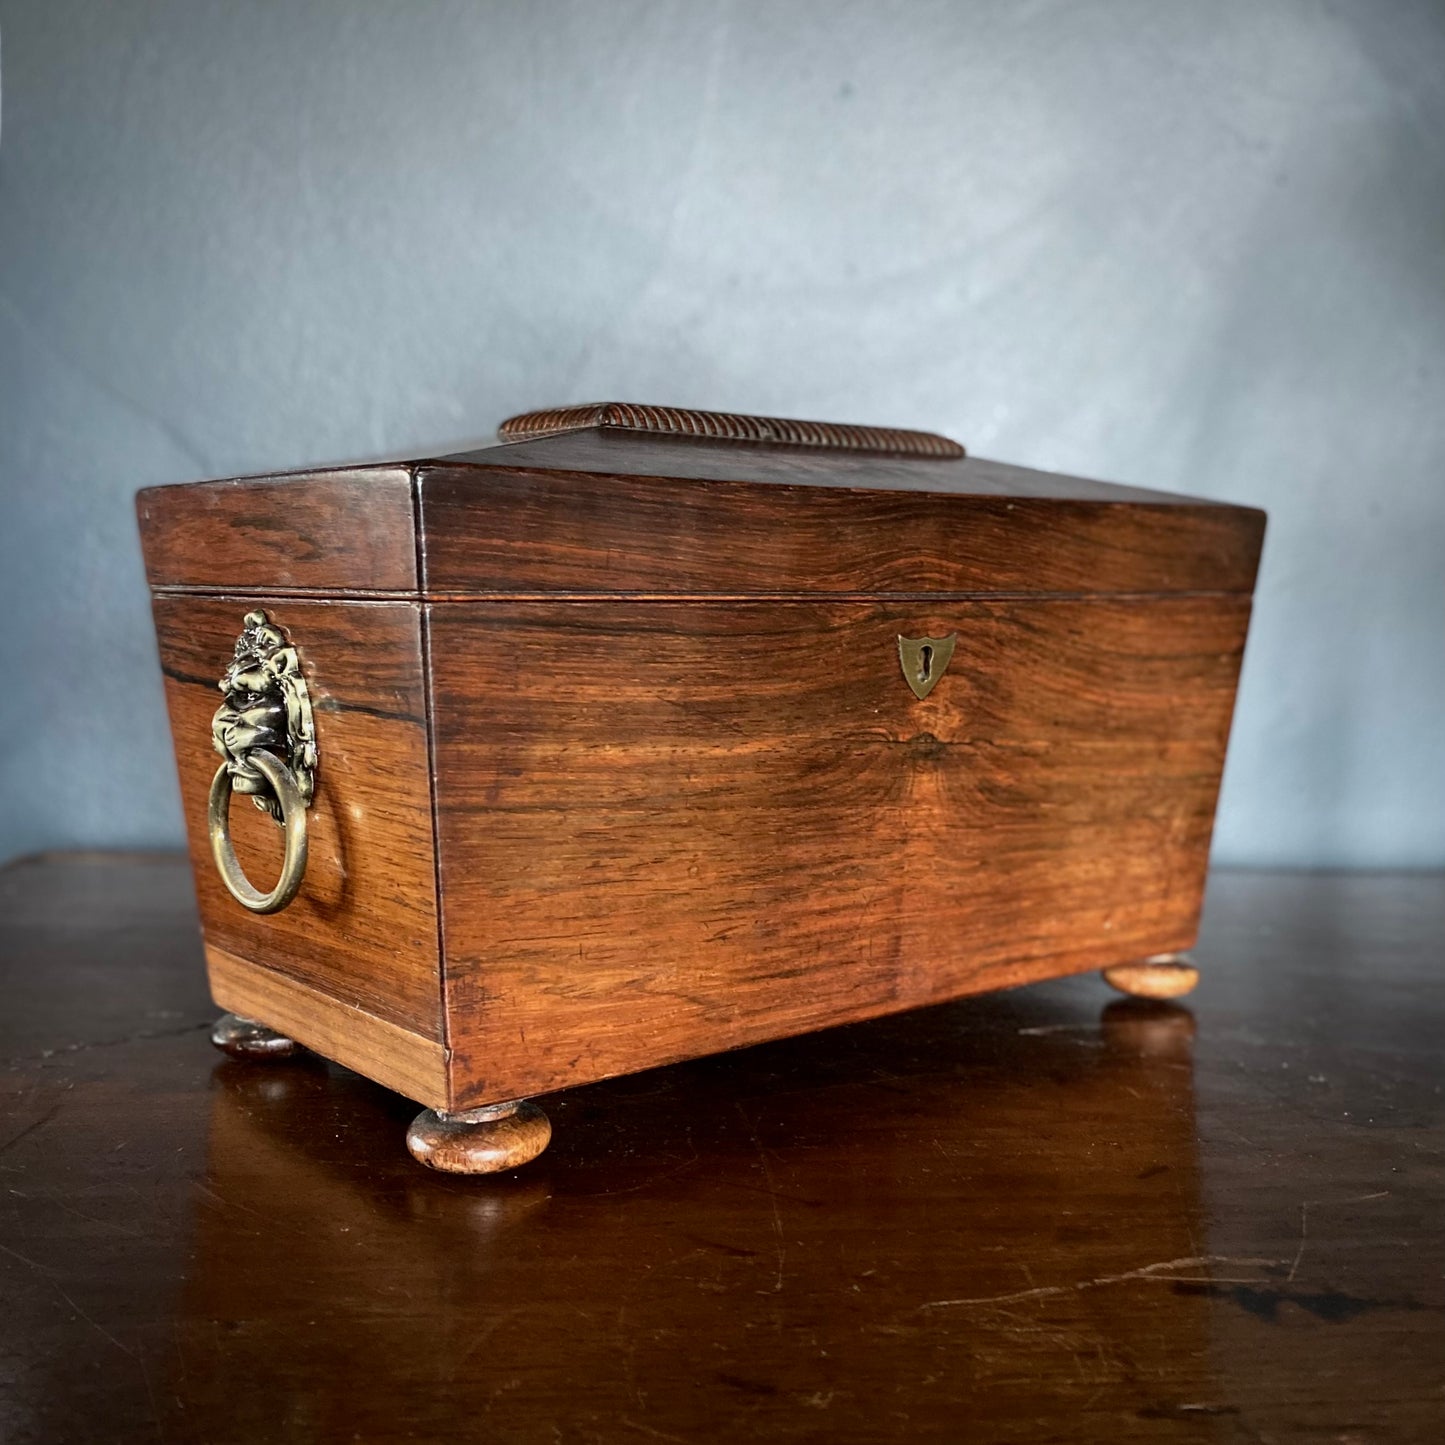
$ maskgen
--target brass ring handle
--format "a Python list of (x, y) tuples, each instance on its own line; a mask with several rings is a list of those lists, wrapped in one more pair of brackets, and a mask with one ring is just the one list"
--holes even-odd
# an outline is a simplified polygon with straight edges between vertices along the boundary
[(227, 890), (242, 906), (258, 914), (274, 913), (286, 907), (296, 896), (304, 876), (308, 856), (307, 805), (291, 769), (267, 751), (253, 751), (246, 760), (264, 775), (280, 808), (284, 833), (284, 854), (280, 878), (270, 891), (263, 893), (252, 885), (239, 864), (230, 835), (229, 813), (234, 781), (229, 763), (222, 762), (213, 779), (208, 798), (208, 828), (213, 858)]
[[(304, 671), (296, 649), (262, 609), (248, 612), (231, 661), (218, 685), (226, 700), (212, 718), (212, 744), (223, 760), (209, 788), (208, 831), (214, 862), (229, 892), (244, 908), (262, 915), (284, 909), (298, 893), (307, 864), (307, 811), (314, 797), (318, 759), (315, 726)], [(280, 879), (269, 892), (261, 892), (248, 881), (237, 859), (231, 838), (229, 815), (232, 793), (246, 793), (284, 829), (284, 856)]]

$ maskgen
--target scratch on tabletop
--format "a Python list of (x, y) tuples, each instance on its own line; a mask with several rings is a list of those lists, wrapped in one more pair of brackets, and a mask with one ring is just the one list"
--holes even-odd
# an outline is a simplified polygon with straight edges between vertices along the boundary
[(739, 1103), (735, 1106), (748, 1129), (757, 1153), (767, 1186), (767, 1193), (772, 1211), (776, 1245), (777, 1271), (774, 1292), (781, 1292), (783, 1288), (784, 1267), (786, 1255), (783, 1231), (776, 1187), (766, 1152), (753, 1122)]
[(676, 1442), (676, 1445), (688, 1445), (687, 1441), (682, 1437), (661, 1431), (627, 1416), (620, 1416), (619, 1420), (621, 1424), (643, 1433), (653, 1438), (670, 1442)]
[(1391, 1191), (1385, 1190), (1344, 1200), (1305, 1200), (1300, 1203), (1300, 1235), (1297, 1250), (1285, 1281), (1293, 1283), (1305, 1252), (1307, 1242), (1309, 1210), (1313, 1207), (1332, 1204), (1345, 1205), (1374, 1200), (1387, 1197)]
[[(126, 1355), (141, 1364), (140, 1357), (88, 1314), (61, 1285), (50, 1268), (10, 1247), (0, 1243), (0, 1251), (22, 1262), (47, 1279), (54, 1290), (74, 1312), (77, 1317), (83, 1320), (105, 1339)], [(148, 1377), (146, 1382), (149, 1390)]]
[(1070, 1285), (1039, 1287), (993, 1296), (937, 1300), (926, 1302), (919, 1307), (924, 1309), (1005, 1304), (1028, 1299), (1064, 1295), (1114, 1284), (1138, 1280), (1163, 1280), (1167, 1282), (1256, 1284), (1265, 1282), (1257, 1277), (1245, 1278), (1182, 1275), (1171, 1271), (1204, 1268), (1215, 1264), (1258, 1269), (1279, 1265), (1280, 1261), (1273, 1259), (1205, 1255), (1187, 1257), (1150, 1264), (1131, 1271), (1076, 1282)]
[(43, 1049), (34, 1055), (13, 1057), (4, 1061), (7, 1067), (17, 1068), (39, 1064), (77, 1054), (172, 1038), (210, 1028), (213, 1020), (202, 1020), (164, 1029), (138, 1031), (113, 1039), (83, 1040)]
[(38, 1119), (23, 1127), (19, 1131), (0, 1143), (0, 1154), (4, 1153), (30, 1135), (50, 1122), (60, 1110), (61, 1104), (57, 1103)]

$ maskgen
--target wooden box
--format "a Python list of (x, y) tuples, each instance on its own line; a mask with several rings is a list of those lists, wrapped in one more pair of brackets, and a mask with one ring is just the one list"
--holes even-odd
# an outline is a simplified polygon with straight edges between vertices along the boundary
[(1095, 967), (1131, 993), (1180, 994), (1195, 977), (1178, 955), (1193, 942), (1264, 521), (1261, 512), (980, 462), (932, 434), (612, 405), (530, 414), (504, 425), (501, 446), (442, 459), (147, 489), (138, 507), (189, 835), (221, 1046), (254, 1056), (308, 1047), (428, 1106), (408, 1136), (418, 1158), (464, 1173), (509, 1167), (541, 1152), (550, 1128), (530, 1096), (689, 1057)]

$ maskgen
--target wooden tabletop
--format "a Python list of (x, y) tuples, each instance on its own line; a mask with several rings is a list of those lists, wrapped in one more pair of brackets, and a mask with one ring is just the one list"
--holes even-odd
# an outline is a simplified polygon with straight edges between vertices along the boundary
[(466, 1182), (428, 1174), (401, 1146), (411, 1103), (323, 1063), (239, 1066), (214, 1054), (189, 875), (178, 859), (82, 856), (20, 862), (0, 877), (0, 1441), (521, 1441), (1437, 1441), (1445, 1437), (1445, 877), (1228, 874), (1213, 879), (1191, 1010), (1114, 1002), (1094, 976), (1020, 989), (551, 1096), (554, 1144), (539, 1162), (512, 1176)]

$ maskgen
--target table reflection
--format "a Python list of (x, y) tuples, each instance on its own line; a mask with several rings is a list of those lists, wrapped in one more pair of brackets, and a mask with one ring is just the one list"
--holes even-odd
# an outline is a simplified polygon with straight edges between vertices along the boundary
[(1168, 1414), (1201, 1394), (1207, 1362), (1207, 1301), (1186, 1283), (1208, 1271), (1196, 1157), (1190, 1014), (1180, 1006), (1113, 1003), (1099, 1016), (1093, 987), (1076, 981), (976, 999), (592, 1086), (548, 1099), (555, 1144), (538, 1162), (508, 1178), (457, 1181), (427, 1173), (405, 1156), (401, 1137), (415, 1106), (319, 1060), (291, 1066), (218, 1065), (212, 1081), (208, 1161), (196, 1208), (195, 1262), (181, 1306), (185, 1367), (169, 1385), (193, 1418), (224, 1409), (235, 1433), (307, 1435), (445, 1433), (466, 1415), (504, 1438), (550, 1412), (565, 1438), (620, 1419), (682, 1440), (720, 1434), (722, 1419), (803, 1440), (939, 1429), (986, 1415), (1000, 1432), (1078, 1409)]

